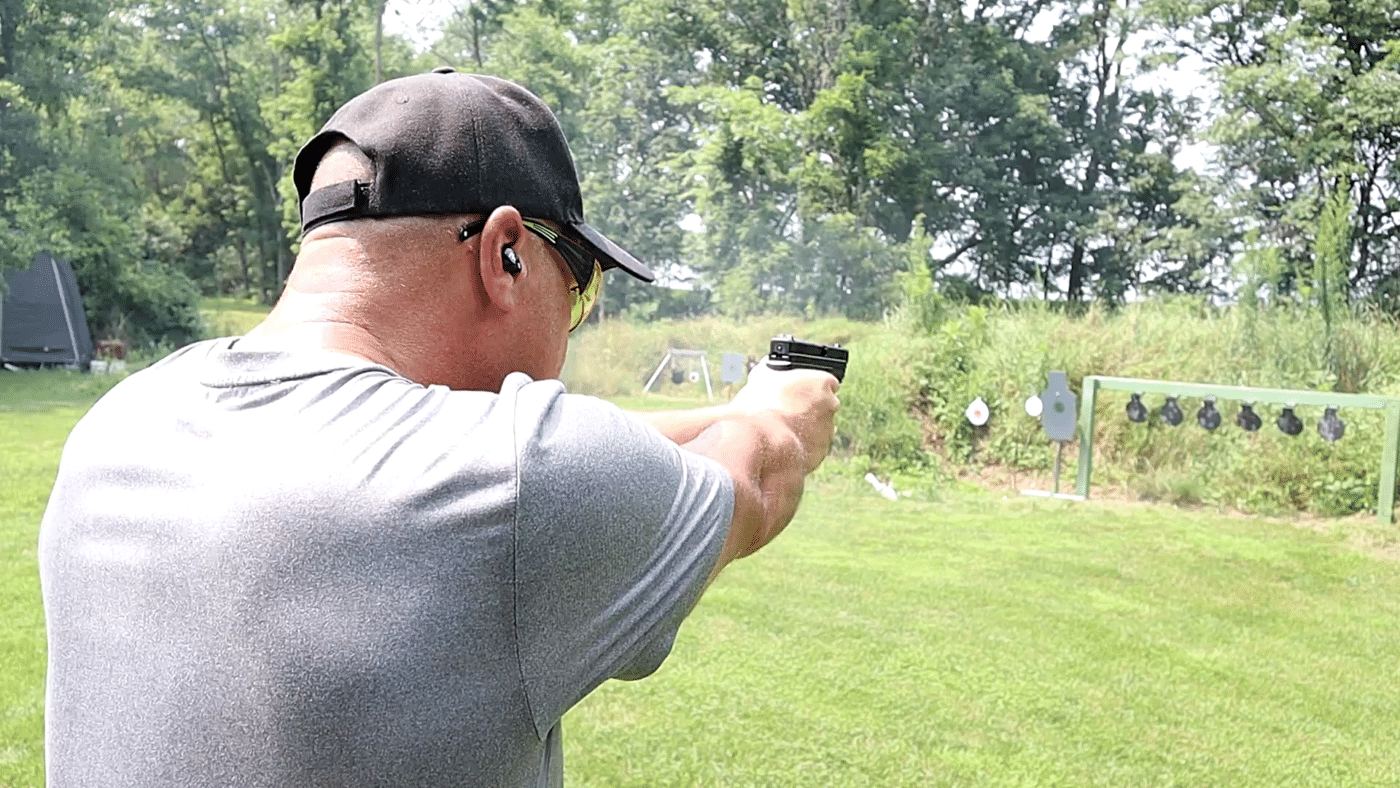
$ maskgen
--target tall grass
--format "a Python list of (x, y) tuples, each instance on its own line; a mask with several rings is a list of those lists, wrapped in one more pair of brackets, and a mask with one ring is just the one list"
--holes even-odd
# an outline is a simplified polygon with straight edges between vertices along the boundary
[[(1327, 327), (1316, 310), (1209, 307), (1198, 300), (1174, 299), (1132, 305), (1113, 312), (1096, 308), (1075, 319), (1041, 306), (996, 309), (968, 308), (926, 331), (908, 331), (908, 363), (918, 371), (910, 403), (933, 427), (933, 442), (951, 462), (1042, 468), (1052, 460), (1038, 423), (1023, 414), (1024, 399), (1043, 388), (1048, 370), (1064, 370), (1077, 390), (1087, 374), (1274, 388), (1400, 395), (1400, 335), (1394, 323), (1376, 316), (1355, 316)], [(1268, 513), (1303, 510), (1330, 516), (1374, 509), (1381, 451), (1382, 416), (1374, 411), (1342, 412), (1348, 426), (1344, 441), (1327, 445), (1314, 430), (1322, 408), (1299, 409), (1308, 430), (1294, 439), (1272, 427), (1278, 408), (1257, 407), (1267, 427), (1253, 435), (1232, 426), (1239, 402), (1219, 402), (1227, 426), (1210, 433), (1194, 425), (1199, 401), (1180, 401), (1188, 416), (1183, 427), (1165, 427), (1156, 417), (1162, 398), (1147, 400), (1153, 416), (1146, 425), (1133, 425), (1123, 415), (1129, 395), (1108, 393), (1098, 398), (1095, 454), (1098, 477), (1149, 498), (1222, 505)], [(975, 395), (991, 404), (993, 421), (976, 429), (962, 417), (962, 410)]]
[[(1352, 315), (1326, 323), (1319, 311), (1293, 308), (1217, 308), (1198, 300), (1178, 297), (1111, 309), (1093, 308), (1076, 317), (1038, 303), (992, 306), (941, 306), (910, 320), (897, 316), (881, 324), (765, 318), (740, 324), (720, 319), (642, 324), (612, 321), (586, 330), (573, 341), (564, 377), (572, 390), (607, 396), (637, 395), (670, 346), (708, 350), (714, 376), (722, 350), (761, 355), (771, 334), (785, 332), (849, 345), (853, 356), (842, 392), (837, 448), (863, 469), (886, 473), (917, 469), (974, 470), (990, 466), (1035, 472), (1047, 470), (1054, 456), (1038, 422), (1024, 414), (1024, 400), (1044, 388), (1048, 371), (1064, 370), (1077, 391), (1088, 374), (1259, 387), (1400, 395), (1400, 332), (1393, 321), (1374, 315)], [(1098, 398), (1095, 481), (1146, 499), (1224, 506), (1262, 513), (1309, 512), (1331, 516), (1374, 510), (1381, 452), (1382, 415), (1374, 411), (1342, 411), (1347, 436), (1336, 444), (1325, 443), (1314, 430), (1322, 408), (1300, 408), (1307, 431), (1293, 439), (1273, 427), (1278, 408), (1258, 407), (1266, 429), (1251, 435), (1233, 426), (1239, 402), (1219, 402), (1226, 425), (1212, 434), (1194, 425), (1200, 401), (1180, 401), (1188, 416), (1182, 427), (1165, 427), (1156, 418), (1162, 399), (1147, 398), (1153, 417), (1147, 425), (1132, 425), (1123, 415), (1127, 394), (1105, 393)], [(703, 396), (703, 387), (686, 379), (677, 386), (663, 373), (652, 391), (671, 396)], [(992, 420), (974, 428), (963, 413), (976, 396), (990, 404)]]

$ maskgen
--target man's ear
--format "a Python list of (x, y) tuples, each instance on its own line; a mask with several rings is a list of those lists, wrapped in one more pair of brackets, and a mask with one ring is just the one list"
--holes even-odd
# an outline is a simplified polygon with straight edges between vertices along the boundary
[(506, 311), (513, 309), (517, 300), (515, 286), (529, 276), (529, 266), (521, 264), (518, 273), (512, 274), (505, 257), (506, 250), (515, 246), (525, 231), (521, 216), (513, 206), (503, 206), (496, 209), (488, 216), (480, 238), (476, 263), (488, 298), (496, 308)]

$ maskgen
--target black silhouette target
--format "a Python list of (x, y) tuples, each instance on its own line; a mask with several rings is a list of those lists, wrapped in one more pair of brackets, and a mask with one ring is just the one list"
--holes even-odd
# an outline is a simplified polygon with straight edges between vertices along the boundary
[(1302, 421), (1294, 413), (1293, 407), (1284, 407), (1281, 412), (1276, 422), (1278, 427), (1284, 434), (1295, 437), (1301, 434), (1303, 427)]
[[(1346, 424), (1338, 414), (1339, 407), (1329, 406), (1317, 425), (1317, 432), (1327, 443), (1341, 440), (1345, 434)], [(1198, 425), (1209, 431), (1216, 431), (1223, 422), (1223, 416), (1216, 404), (1216, 397), (1206, 396), (1195, 415)], [(1275, 423), (1281, 432), (1292, 437), (1300, 436), (1304, 429), (1304, 422), (1295, 412), (1296, 404), (1282, 407)], [(1238, 427), (1248, 432), (1258, 432), (1262, 427), (1263, 422), (1253, 402), (1242, 402), (1234, 420)], [(1184, 414), (1177, 396), (1167, 396), (1157, 415), (1162, 424), (1175, 427), (1182, 423)], [(1125, 414), (1132, 423), (1146, 423), (1151, 413), (1142, 400), (1142, 392), (1131, 393)]]
[(1328, 442), (1335, 442), (1343, 437), (1345, 430), (1345, 422), (1338, 416), (1336, 407), (1326, 407), (1324, 417), (1319, 421), (1317, 429), (1320, 435)]
[(1262, 419), (1253, 409), (1253, 403), (1243, 403), (1239, 412), (1236, 417), (1236, 422), (1239, 427), (1249, 432), (1256, 432), (1260, 430), (1262, 426)]
[(1135, 423), (1142, 423), (1146, 421), (1148, 416), (1148, 410), (1141, 400), (1141, 394), (1137, 393), (1133, 393), (1126, 409), (1127, 416), (1129, 420)]
[(1204, 399), (1204, 403), (1198, 411), (1196, 416), (1198, 424), (1205, 429), (1209, 431), (1213, 431), (1219, 427), (1222, 419), (1220, 412), (1216, 409), (1214, 398), (1208, 398)]
[(1163, 422), (1171, 426), (1177, 426), (1181, 424), (1184, 416), (1183, 412), (1177, 402), (1177, 397), (1167, 397), (1160, 413), (1160, 417)]

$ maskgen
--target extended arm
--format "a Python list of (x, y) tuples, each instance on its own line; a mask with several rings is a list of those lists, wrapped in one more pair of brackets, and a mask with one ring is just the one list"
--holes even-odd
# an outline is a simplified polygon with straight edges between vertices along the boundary
[(752, 554), (776, 537), (794, 516), (802, 493), (805, 477), (806, 452), (794, 434), (776, 419), (744, 418), (718, 421), (684, 447), (719, 461), (729, 472), (734, 484), (734, 512), (727, 539), (709, 579), (713, 580), (723, 568), (733, 561)]
[(676, 443), (683, 445), (695, 440), (699, 435), (718, 421), (739, 415), (729, 404), (688, 410), (664, 411), (629, 411), (629, 415), (633, 416), (656, 429), (664, 436)]
[(711, 580), (730, 562), (756, 552), (779, 534), (796, 513), (806, 476), (820, 465), (830, 447), (839, 384), (827, 372), (795, 371), (754, 377), (732, 404), (731, 415), (714, 421), (683, 447), (716, 460), (728, 471), (734, 485), (735, 498), (733, 518), (726, 542), (711, 576)]

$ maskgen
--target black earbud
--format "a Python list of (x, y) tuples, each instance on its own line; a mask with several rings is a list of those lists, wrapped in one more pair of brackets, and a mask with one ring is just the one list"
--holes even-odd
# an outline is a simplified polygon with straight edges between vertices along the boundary
[(502, 265), (504, 271), (514, 277), (519, 275), (523, 269), (518, 255), (513, 248), (508, 246), (503, 249), (502, 256)]

